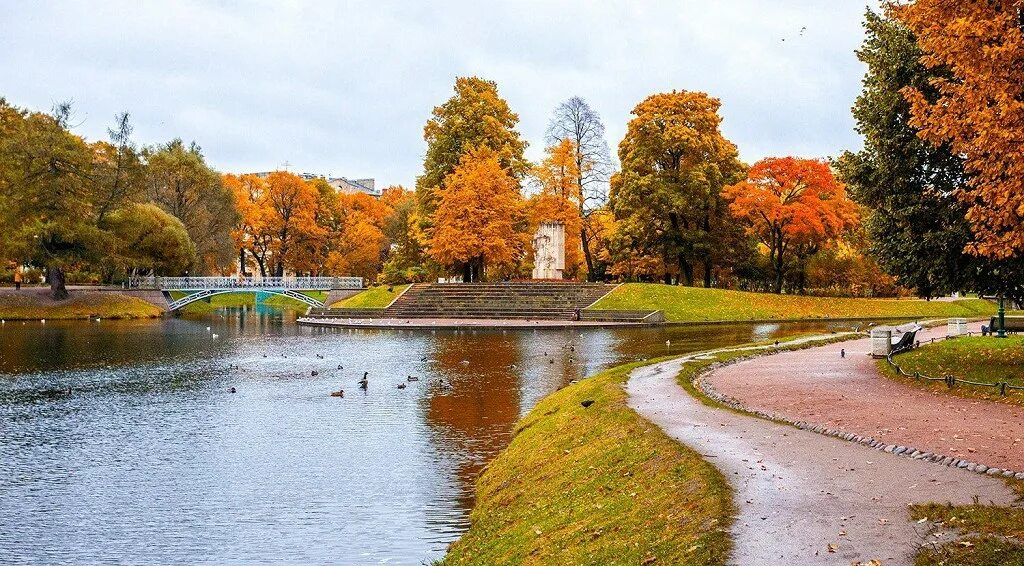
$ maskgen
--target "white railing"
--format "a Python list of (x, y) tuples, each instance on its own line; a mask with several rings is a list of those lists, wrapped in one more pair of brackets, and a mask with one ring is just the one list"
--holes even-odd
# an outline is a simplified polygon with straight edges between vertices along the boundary
[(346, 289), (359, 289), (363, 287), (363, 279), (359, 277), (255, 277), (249, 278), (227, 277), (151, 277), (131, 277), (128, 282), (128, 287), (134, 289), (152, 289), (189, 291), (194, 290), (228, 289), (317, 290)]

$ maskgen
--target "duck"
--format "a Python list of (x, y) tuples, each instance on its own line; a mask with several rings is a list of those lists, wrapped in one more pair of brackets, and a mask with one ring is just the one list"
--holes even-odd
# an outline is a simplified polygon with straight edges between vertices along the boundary
[(319, 372), (315, 370), (311, 371), (311, 376), (313, 376), (314, 377), (319, 375)]
[(229, 392), (233, 394), (237, 392), (236, 388), (234, 387), (230, 387)]
[(342, 370), (343, 368), (343, 367), (340, 363), (337, 367), (338, 370)]
[(323, 359), (323, 355), (319, 354), (316, 354), (316, 357), (319, 359)]
[(404, 389), (408, 386), (404, 383), (401, 383), (397, 385), (398, 390), (399, 389)]
[(419, 378), (415, 376), (410, 375), (407, 377), (407, 381), (410, 382), (419, 381)]
[(360, 387), (360, 388), (365, 389), (367, 388), (368, 382), (368, 372), (364, 372), (364, 376), (363, 377), (358, 383)]
[(331, 397), (338, 397), (343, 398), (344, 396), (344, 390), (340, 390), (332, 392), (330, 394)]

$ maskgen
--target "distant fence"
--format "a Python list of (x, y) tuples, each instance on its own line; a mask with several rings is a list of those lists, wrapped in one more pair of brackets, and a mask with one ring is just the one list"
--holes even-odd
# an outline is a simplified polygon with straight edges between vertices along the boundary
[(217, 289), (244, 289), (259, 290), (263, 289), (296, 290), (362, 289), (364, 279), (360, 277), (255, 277), (249, 278), (227, 277), (135, 277), (129, 278), (128, 289), (151, 289), (193, 291)]

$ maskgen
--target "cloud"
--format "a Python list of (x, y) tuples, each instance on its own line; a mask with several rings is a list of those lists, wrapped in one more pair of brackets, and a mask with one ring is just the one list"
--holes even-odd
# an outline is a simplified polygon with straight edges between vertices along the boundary
[(863, 4), (817, 0), (644, 1), (392, 2), (183, 2), (23, 3), (0, 21), (0, 94), (16, 105), (45, 110), (59, 100), (74, 99), (83, 136), (101, 138), (117, 111), (131, 111), (140, 143), (157, 143), (176, 137), (199, 142), (212, 165), (224, 171), (267, 170), (290, 161), (292, 170), (377, 178), (379, 184), (413, 184), (424, 150), (421, 130), (433, 107), (449, 97), (455, 76), (474, 74), (494, 80), (521, 119), (520, 130), (530, 143), (529, 155), (535, 159), (542, 151), (544, 130), (555, 104), (575, 94), (585, 97), (604, 117), (613, 150), (623, 135), (632, 107), (650, 93), (676, 89), (703, 90), (723, 100), (724, 130), (748, 162), (766, 155), (826, 156), (860, 145), (849, 113), (864, 70), (853, 54), (862, 39)]

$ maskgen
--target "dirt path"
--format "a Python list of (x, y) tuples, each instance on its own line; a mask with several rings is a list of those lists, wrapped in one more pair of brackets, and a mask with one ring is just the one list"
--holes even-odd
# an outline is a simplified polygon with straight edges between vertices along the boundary
[[(921, 389), (882, 377), (869, 355), (870, 340), (864, 339), (753, 359), (718, 369), (705, 382), (717, 391), (738, 401), (745, 407), (880, 440), (888, 444), (895, 444), (1009, 470), (1024, 471), (1024, 408), (1007, 404), (965, 398)], [(945, 336), (945, 326), (927, 330), (921, 340)], [(840, 349), (846, 349), (846, 358), (840, 358)]]
[(733, 529), (735, 548), (732, 562), (738, 564), (842, 564), (877, 559), (886, 564), (910, 564), (917, 547), (923, 543), (929, 527), (908, 521), (907, 504), (932, 501), (968, 503), (976, 496), (983, 502), (1012, 503), (1013, 495), (1003, 482), (992, 477), (895, 456), (854, 443), (700, 404), (676, 383), (677, 373), (690, 356), (634, 370), (627, 385), (630, 406), (674, 438), (699, 451), (721, 470), (733, 487), (738, 514)]

